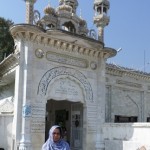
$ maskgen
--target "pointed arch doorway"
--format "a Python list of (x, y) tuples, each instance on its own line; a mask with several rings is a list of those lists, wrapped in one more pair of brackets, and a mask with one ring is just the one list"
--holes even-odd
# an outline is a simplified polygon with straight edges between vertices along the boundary
[(50, 99), (52, 100), (48, 100), (46, 104), (46, 108), (45, 127), (45, 141), (48, 137), (48, 133), (51, 126), (56, 124), (61, 126), (63, 130), (64, 134), (64, 140), (65, 140), (70, 144), (71, 150), (82, 150), (83, 140), (83, 104), (79, 102), (72, 102), (65, 100), (57, 101), (59, 100), (54, 100)]

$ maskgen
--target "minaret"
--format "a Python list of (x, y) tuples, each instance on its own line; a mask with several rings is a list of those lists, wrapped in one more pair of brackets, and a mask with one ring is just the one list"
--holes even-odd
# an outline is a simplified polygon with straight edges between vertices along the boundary
[(36, 0), (24, 0), (26, 3), (26, 23), (29, 24), (33, 24), (33, 20), (34, 10), (34, 2), (35, 4)]
[(72, 13), (76, 13), (76, 10), (78, 6), (78, 0), (59, 0), (59, 5), (65, 5), (63, 4), (71, 6), (72, 8)]
[(94, 8), (95, 12), (94, 23), (94, 25), (95, 23), (98, 29), (98, 40), (101, 40), (99, 41), (104, 42), (104, 31), (105, 25), (106, 27), (109, 23), (109, 19), (110, 21), (108, 14), (107, 15), (108, 11), (108, 10), (110, 6), (110, 4), (108, 0), (94, 0)]

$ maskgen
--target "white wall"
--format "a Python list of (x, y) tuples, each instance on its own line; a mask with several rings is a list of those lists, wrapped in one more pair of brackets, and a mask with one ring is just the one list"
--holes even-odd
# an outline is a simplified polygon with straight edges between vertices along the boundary
[(111, 150), (109, 149), (116, 150), (137, 150), (137, 149), (142, 147), (143, 146), (148, 150), (150, 149), (150, 141), (149, 143), (150, 135), (150, 124), (148, 123), (133, 123), (135, 124), (129, 123), (119, 123), (121, 124), (115, 123), (106, 123), (108, 124), (104, 124), (103, 129), (105, 144), (105, 150)]
[(6, 150), (11, 150), (12, 140), (12, 128), (13, 116), (11, 115), (0, 115), (0, 148), (4, 148)]

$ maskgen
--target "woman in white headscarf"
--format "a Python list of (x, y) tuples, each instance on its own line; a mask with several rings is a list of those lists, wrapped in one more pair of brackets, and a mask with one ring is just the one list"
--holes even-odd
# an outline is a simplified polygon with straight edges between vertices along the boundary
[(62, 139), (62, 131), (60, 126), (56, 125), (54, 125), (54, 127), (53, 125), (49, 131), (49, 137), (42, 147), (42, 150), (70, 150), (69, 145), (67, 142)]

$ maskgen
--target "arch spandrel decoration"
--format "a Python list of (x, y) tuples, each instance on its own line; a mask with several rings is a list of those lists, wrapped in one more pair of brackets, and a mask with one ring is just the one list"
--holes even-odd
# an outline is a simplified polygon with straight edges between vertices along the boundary
[(56, 67), (49, 70), (44, 74), (39, 83), (38, 88), (37, 94), (43, 96), (45, 96), (47, 92), (48, 87), (52, 80), (56, 78), (56, 77), (63, 76), (64, 76), (64, 75), (69, 77), (70, 75), (73, 79), (74, 78), (80, 82), (83, 86), (86, 94), (86, 100), (89, 101), (93, 101), (93, 93), (91, 85), (87, 79), (84, 74), (83, 74), (79, 71), (72, 68), (67, 67), (63, 66), (61, 67)]

